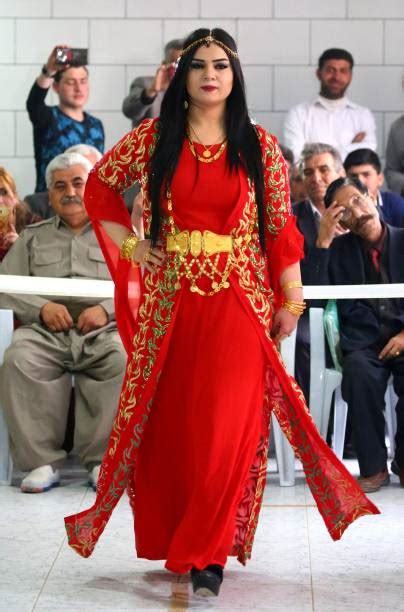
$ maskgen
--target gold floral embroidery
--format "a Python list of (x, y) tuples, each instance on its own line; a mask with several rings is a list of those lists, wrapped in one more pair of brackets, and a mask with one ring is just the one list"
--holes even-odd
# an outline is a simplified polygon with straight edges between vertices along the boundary
[(266, 213), (266, 228), (269, 233), (275, 236), (283, 229), (291, 212), (289, 193), (289, 189), (287, 183), (287, 172), (280, 148), (275, 138), (264, 130), (261, 127), (257, 132), (260, 139), (263, 152), (264, 176), (265, 201)]
[[(145, 168), (149, 158), (146, 154), (146, 146), (145, 141), (150, 138), (150, 127), (154, 120), (150, 119), (141, 123), (139, 127), (126, 134), (111, 151), (102, 164), (96, 166), (95, 169), (100, 179), (109, 186), (120, 193), (123, 193), (131, 184), (145, 176)], [(149, 144), (149, 149), (153, 149), (154, 144)], [(154, 142), (156, 137), (156, 132), (152, 136)]]

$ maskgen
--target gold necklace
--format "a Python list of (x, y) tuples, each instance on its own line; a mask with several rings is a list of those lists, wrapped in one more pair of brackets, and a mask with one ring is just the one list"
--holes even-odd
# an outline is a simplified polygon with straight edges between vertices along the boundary
[[(210, 150), (214, 145), (215, 144), (209, 145), (204, 145), (193, 127), (189, 122), (189, 126), (192, 131), (196, 137), (197, 140), (201, 145), (204, 149), (203, 153), (202, 154), (203, 157), (209, 159), (212, 155), (211, 150)], [(227, 139), (224, 139), (221, 144), (223, 144), (226, 140)], [(191, 140), (191, 138), (188, 139)]]
[[(195, 158), (199, 161), (205, 163), (211, 163), (217, 160), (222, 154), (225, 148), (226, 144), (226, 139), (222, 142), (218, 150), (213, 156), (209, 157), (205, 157), (198, 155), (196, 151), (193, 143), (189, 137), (189, 135), (187, 138), (190, 149)], [(203, 155), (206, 152), (204, 151)]]

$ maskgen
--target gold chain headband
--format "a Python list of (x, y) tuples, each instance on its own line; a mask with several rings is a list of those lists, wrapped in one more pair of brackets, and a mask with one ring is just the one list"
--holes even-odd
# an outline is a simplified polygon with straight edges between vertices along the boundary
[(208, 46), (212, 43), (216, 44), (223, 48), (226, 52), (230, 56), (235, 59), (238, 59), (238, 53), (229, 48), (229, 47), (220, 41), (216, 39), (212, 36), (212, 31), (209, 33), (210, 34), (195, 41), (182, 50), (180, 57), (184, 55), (189, 51), (196, 46), (204, 45)]

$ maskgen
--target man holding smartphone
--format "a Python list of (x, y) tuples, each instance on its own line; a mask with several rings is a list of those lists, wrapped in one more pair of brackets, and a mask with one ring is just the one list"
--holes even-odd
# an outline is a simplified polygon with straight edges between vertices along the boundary
[(175, 39), (168, 42), (165, 47), (164, 52), (164, 60), (158, 68), (154, 76), (137, 77), (131, 84), (129, 94), (124, 100), (122, 109), (125, 116), (132, 120), (132, 126), (135, 127), (145, 118), (153, 118), (159, 116), (162, 99), (175, 70), (175, 63), (178, 59), (182, 50), (183, 45), (183, 41), (179, 39)]
[[(45, 170), (49, 162), (57, 155), (63, 152), (70, 146), (78, 144), (88, 144), (94, 146), (103, 153), (104, 147), (104, 129), (100, 120), (84, 111), (84, 107), (88, 100), (89, 88), (88, 70), (85, 64), (86, 58), (83, 54), (83, 50), (73, 50), (65, 45), (59, 45), (54, 48), (33, 85), (29, 94), (26, 105), (34, 131), (34, 150), (36, 166), (36, 183), (35, 192), (41, 192), (46, 191), (45, 177)], [(49, 106), (45, 104), (45, 98), (51, 86), (59, 98), (59, 104), (55, 106)]]

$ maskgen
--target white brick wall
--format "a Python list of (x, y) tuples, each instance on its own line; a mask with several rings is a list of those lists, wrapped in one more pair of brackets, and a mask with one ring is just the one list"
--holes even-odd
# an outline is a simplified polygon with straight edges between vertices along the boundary
[[(121, 113), (122, 102), (134, 77), (153, 73), (162, 56), (164, 43), (169, 39), (183, 36), (196, 27), (224, 27), (236, 38), (244, 68), (250, 109), (255, 118), (279, 137), (285, 115), (290, 106), (315, 95), (319, 89), (315, 71), (318, 55), (326, 48), (334, 45), (347, 48), (353, 53), (356, 63), (353, 82), (348, 93), (352, 99), (371, 108), (375, 112), (379, 143), (379, 152), (383, 157), (389, 126), (404, 110), (403, 72), (404, 54), (404, 0), (243, 0), (99, 0), (0, 0), (0, 81), (3, 85), (0, 100), (1, 137), (0, 142), (0, 165), (4, 165), (14, 174), (22, 196), (32, 191), (34, 183), (32, 128), (25, 110), (25, 101), (30, 87), (53, 46), (59, 42), (79, 46), (89, 47), (91, 87), (88, 109), (104, 121), (108, 148), (130, 128), (130, 123)], [(55, 103), (56, 98), (50, 93), (47, 103)]]

